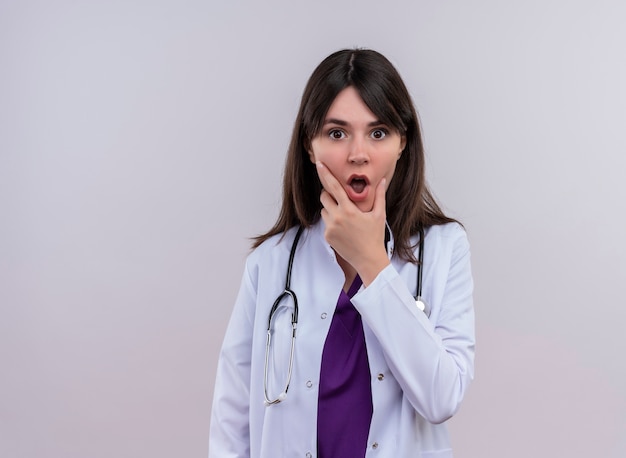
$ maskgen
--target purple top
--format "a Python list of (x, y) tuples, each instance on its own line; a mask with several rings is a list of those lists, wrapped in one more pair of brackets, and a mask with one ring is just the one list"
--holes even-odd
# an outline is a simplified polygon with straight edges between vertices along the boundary
[(367, 443), (373, 410), (371, 387), (371, 377), (361, 317), (350, 301), (362, 284), (360, 277), (357, 275), (347, 294), (341, 291), (329, 331), (325, 343), (322, 356), (318, 405), (317, 432), (318, 458), (329, 458), (334, 457), (349, 458), (364, 457), (367, 447)]

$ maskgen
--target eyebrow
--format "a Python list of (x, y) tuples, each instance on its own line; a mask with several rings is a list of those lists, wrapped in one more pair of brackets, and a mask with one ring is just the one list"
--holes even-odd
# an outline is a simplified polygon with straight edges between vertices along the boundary
[[(350, 124), (349, 123), (343, 120), (334, 118), (329, 118), (324, 121), (324, 125), (331, 124), (335, 124), (341, 126), (347, 126)], [(381, 125), (385, 125), (385, 123), (379, 120), (376, 120), (369, 123), (368, 124), (369, 127), (379, 126)]]

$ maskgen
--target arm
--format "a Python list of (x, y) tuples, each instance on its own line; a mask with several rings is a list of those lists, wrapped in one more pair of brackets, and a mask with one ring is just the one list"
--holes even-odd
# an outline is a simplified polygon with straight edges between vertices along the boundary
[(209, 458), (241, 458), (250, 456), (249, 410), (250, 388), (250, 373), (254, 316), (248, 306), (255, 303), (256, 291), (249, 270), (250, 266), (246, 265), (239, 292), (227, 330), (219, 356), (212, 409), (209, 444)]
[(380, 343), (389, 367), (408, 399), (419, 414), (432, 423), (442, 423), (455, 413), (473, 376), (474, 322), (472, 295), (473, 287), (469, 257), (469, 245), (464, 231), (459, 229), (448, 236), (454, 238), (440, 245), (436, 254), (437, 284), (433, 285), (445, 290), (438, 298), (439, 312), (435, 325), (416, 307), (415, 302), (404, 281), (390, 264), (384, 246), (385, 202), (385, 182), (381, 181), (376, 189), (376, 198), (371, 212), (362, 212), (352, 203), (330, 171), (323, 164), (317, 163), (317, 171), (324, 188), (320, 199), (323, 206), (321, 215), (326, 224), (325, 237), (339, 256), (350, 264), (362, 278), (365, 288), (351, 300)]
[(439, 312), (435, 323), (431, 323), (423, 313), (416, 308), (414, 299), (403, 280), (392, 266), (385, 268), (370, 285), (353, 297), (353, 303), (375, 335), (381, 346), (390, 369), (409, 401), (420, 415), (432, 423), (440, 423), (448, 419), (456, 412), (473, 377), (474, 343), (474, 317), (472, 296), (473, 286), (470, 264), (469, 246), (464, 232), (460, 230), (447, 250), (442, 246), (442, 254), (446, 259), (438, 258), (436, 282), (445, 282), (439, 305)]

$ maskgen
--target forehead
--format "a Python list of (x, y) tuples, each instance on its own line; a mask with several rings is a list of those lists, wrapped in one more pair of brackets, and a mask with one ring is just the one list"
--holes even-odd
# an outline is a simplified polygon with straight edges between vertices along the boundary
[(365, 103), (358, 92), (354, 87), (350, 86), (342, 90), (334, 99), (327, 112), (325, 122), (334, 119), (345, 121), (364, 121), (371, 122), (377, 120), (377, 116), (373, 113)]

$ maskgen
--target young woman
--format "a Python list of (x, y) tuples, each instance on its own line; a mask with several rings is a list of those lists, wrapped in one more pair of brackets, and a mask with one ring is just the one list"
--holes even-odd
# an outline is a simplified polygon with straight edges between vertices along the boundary
[(273, 229), (257, 238), (248, 260), (219, 359), (211, 421), (209, 457), (340, 457), (447, 458), (452, 456), (445, 421), (456, 412), (473, 377), (474, 321), (469, 246), (463, 227), (442, 212), (425, 184), (423, 147), (417, 117), (410, 96), (397, 71), (383, 55), (371, 50), (342, 50), (327, 57), (313, 73), (305, 89), (286, 160), (281, 211)]

